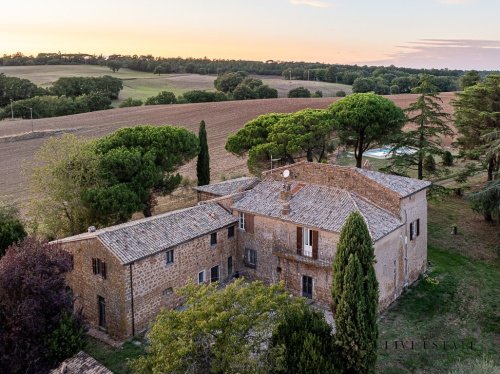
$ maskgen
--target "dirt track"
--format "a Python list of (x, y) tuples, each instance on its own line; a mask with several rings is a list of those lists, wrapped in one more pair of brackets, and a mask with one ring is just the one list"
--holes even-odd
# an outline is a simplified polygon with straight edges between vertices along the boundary
[[(70, 131), (78, 136), (89, 137), (100, 137), (110, 133), (121, 127), (129, 127), (140, 124), (162, 125), (166, 124), (182, 126), (196, 133), (201, 120), (206, 120), (211, 159), (211, 173), (213, 181), (225, 176), (247, 173), (246, 160), (227, 153), (224, 149), (227, 136), (241, 128), (247, 121), (261, 114), (272, 112), (291, 112), (306, 108), (325, 108), (337, 99), (333, 98), (322, 98), (320, 99), (276, 99), (159, 106), (153, 106), (117, 109), (53, 118), (34, 120), (33, 125), (36, 132), (46, 132), (52, 135), (56, 130)], [(31, 164), (33, 156), (47, 137), (30, 138), (29, 134), (18, 140), (6, 139), (31, 132), (31, 120), (21, 120), (19, 121), (0, 121), (0, 200), (11, 203), (19, 203), (25, 200), (28, 192), (26, 182), (21, 172), (22, 166)], [(388, 97), (403, 109), (415, 100), (415, 95), (394, 95)], [(453, 93), (442, 94), (444, 109), (449, 112), (453, 111), (450, 103)], [(189, 164), (182, 168), (183, 174), (194, 177), (194, 168)]]

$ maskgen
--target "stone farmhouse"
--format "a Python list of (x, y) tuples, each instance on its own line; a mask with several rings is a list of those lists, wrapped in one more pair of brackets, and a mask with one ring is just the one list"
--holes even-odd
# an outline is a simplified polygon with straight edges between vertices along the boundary
[(199, 202), (196, 206), (66, 238), (58, 241), (73, 257), (73, 269), (67, 280), (74, 293), (76, 308), (81, 308), (89, 324), (120, 340), (145, 331), (161, 308), (176, 308), (181, 302), (174, 290), (190, 282), (226, 282), (237, 275), (270, 283), (282, 281), (292, 294), (308, 298), (322, 307), (330, 304), (331, 267), (342, 226), (350, 213), (357, 210), (364, 216), (374, 243), (376, 259), (375, 267), (380, 289), (379, 308), (383, 310), (400, 295), (404, 287), (414, 282), (427, 266), (427, 209), (426, 192), (430, 182), (348, 167), (306, 162), (301, 162), (263, 173), (262, 181), (251, 178), (242, 178), (196, 188)]

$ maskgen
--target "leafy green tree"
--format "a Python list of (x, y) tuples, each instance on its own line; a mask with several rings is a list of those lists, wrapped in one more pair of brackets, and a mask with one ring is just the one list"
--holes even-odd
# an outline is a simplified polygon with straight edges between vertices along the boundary
[(311, 97), (311, 93), (307, 88), (303, 87), (298, 87), (294, 89), (293, 89), (288, 92), (288, 98), (309, 98)]
[(289, 297), (282, 284), (266, 286), (261, 282), (247, 283), (241, 278), (220, 289), (214, 284), (200, 286), (191, 284), (180, 290), (179, 294), (184, 297), (186, 307), (183, 311), (171, 310), (162, 311), (148, 334), (149, 344), (146, 355), (133, 362), (133, 368), (139, 373), (161, 372), (178, 373), (262, 373), (280, 369), (282, 364), (283, 347), (270, 347), (273, 330), (283, 314), (284, 309), (294, 304), (303, 303), (300, 299)]
[(360, 94), (352, 94), (332, 104), (329, 108), (330, 112), (337, 124), (337, 130), (341, 143), (349, 147), (353, 147), (356, 160), (356, 167), (361, 168), (362, 164), (363, 153), (375, 144), (382, 144), (386, 142), (390, 142), (396, 135), (400, 134), (406, 119), (403, 111), (399, 108), (390, 100), (381, 96), (371, 93), (362, 93)]
[(257, 98), (261, 99), (265, 99), (278, 98), (278, 92), (276, 89), (272, 88), (267, 85), (260, 85), (255, 89), (256, 95), (257, 93)]
[(255, 90), (245, 84), (240, 84), (233, 90), (232, 95), (234, 100), (248, 100), (257, 99), (258, 95)]
[(354, 82), (352, 88), (353, 92), (356, 93), (360, 93), (375, 92), (377, 83), (374, 79), (370, 78), (357, 78)]
[(80, 139), (70, 133), (58, 138), (51, 138), (45, 141), (35, 156), (37, 162), (33, 167), (29, 176), (29, 183), (31, 192), (34, 197), (30, 199), (29, 208), (29, 215), (32, 219), (35, 231), (39, 234), (51, 238), (58, 238), (81, 233), (86, 231), (88, 227), (94, 224), (91, 213), (87, 206), (82, 199), (82, 195), (85, 190), (101, 183), (98, 173), (98, 169), (101, 157), (95, 153), (95, 146), (92, 141)]
[(0, 205), (0, 258), (4, 255), (5, 251), (8, 247), (14, 243), (18, 242), (25, 238), (27, 234), (22, 223), (17, 216), (16, 210), (12, 208)]
[(427, 173), (431, 174), (435, 172), (436, 172), (436, 163), (434, 158), (432, 154), (427, 154), (429, 155), (426, 155), (423, 161), (423, 168)]
[(16, 77), (11, 77), (7, 76), (3, 73), (0, 73), (0, 107), (3, 107), (9, 105), (11, 101), (14, 101), (26, 99), (47, 94), (46, 90), (37, 86), (29, 80)]
[[(332, 310), (335, 316), (337, 330), (335, 337), (336, 343), (341, 352), (344, 369), (353, 368), (354, 372), (374, 372), (377, 353), (377, 341), (378, 337), (377, 316), (379, 291), (374, 266), (375, 259), (373, 243), (367, 226), (362, 215), (357, 212), (352, 212), (342, 228), (332, 268)], [(355, 366), (364, 368), (360, 371), (355, 370)]]
[(61, 77), (54, 83), (50, 89), (50, 92), (58, 96), (65, 96), (73, 98), (83, 95), (97, 94), (99, 93), (104, 95), (111, 99), (117, 99), (121, 90), (123, 89), (123, 83), (121, 79), (107, 75), (100, 77)]
[(177, 101), (175, 94), (173, 92), (165, 91), (161, 91), (159, 94), (153, 97), (150, 97), (146, 99), (145, 105), (156, 105), (171, 104), (175, 104)]
[(460, 86), (462, 90), (464, 90), (469, 87), (473, 86), (481, 81), (481, 77), (477, 71), (473, 70), (472, 70), (465, 73), (460, 80)]
[(332, 137), (334, 130), (334, 123), (329, 113), (323, 110), (306, 109), (292, 114), (269, 114), (260, 116), (246, 124), (244, 128), (240, 130), (235, 134), (229, 136), (226, 145), (226, 150), (239, 155), (249, 152), (248, 168), (255, 172), (266, 166), (271, 157), (276, 158), (281, 158), (289, 163), (294, 163), (297, 157), (305, 157), (310, 161), (322, 162), (333, 149)]
[(239, 72), (229, 72), (218, 76), (214, 82), (214, 87), (219, 91), (226, 93), (232, 93), (240, 83), (242, 83), (245, 78), (245, 75)]
[(336, 91), (335, 96), (338, 97), (344, 97), (346, 96), (346, 92), (342, 90), (338, 90), (340, 91)]
[(71, 357), (78, 353), (85, 345), (85, 331), (81, 319), (71, 314), (67, 311), (63, 311), (58, 324), (46, 339), (46, 345), (48, 349), (48, 355), (52, 361), (58, 363), (64, 361), (66, 358)]
[(113, 73), (118, 72), (122, 67), (122, 63), (118, 60), (110, 60), (108, 61), (107, 61), (106, 65), (111, 69)]
[(391, 85), (390, 88), (390, 92), (392, 95), (397, 94), (401, 93), (400, 92), (400, 90), (399, 86), (395, 85)]
[(313, 95), (313, 97), (318, 98), (324, 97), (323, 96), (323, 92), (321, 90), (317, 90)]
[(489, 214), (492, 218), (496, 218), (498, 223), (500, 220), (500, 179), (497, 179), (490, 181), (485, 185), (483, 189), (470, 195), (470, 199), (472, 204), (472, 208), (476, 211), (483, 214)]
[(244, 79), (241, 84), (243, 84), (249, 87), (250, 89), (255, 90), (259, 87), (263, 85), (263, 81), (259, 79), (248, 77)]
[(286, 309), (272, 336), (271, 348), (280, 347), (284, 350), (284, 367), (280, 370), (274, 370), (275, 373), (335, 373), (336, 360), (333, 337), (332, 336), (333, 332), (331, 326), (326, 322), (322, 313), (301, 304)]
[(459, 145), (466, 157), (473, 159), (478, 157), (487, 171), (487, 180), (490, 181), (494, 179), (494, 174), (499, 171), (500, 161), (499, 152), (491, 152), (491, 142), (487, 141), (485, 137), (486, 135), (499, 130), (500, 118), (500, 74), (490, 74), (481, 82), (473, 86), (466, 88), (464, 92), (457, 93), (457, 99), (452, 102), (455, 109), (455, 122), (461, 135), (458, 140)]
[(200, 148), (197, 160), (197, 174), (198, 186), (206, 185), (210, 183), (210, 161), (208, 144), (207, 139), (207, 135), (204, 121), (201, 121), (199, 129), (198, 140), (199, 138)]
[(449, 151), (445, 151), (442, 156), (442, 161), (444, 166), (453, 166), (454, 158), (451, 152)]
[(192, 103), (213, 102), (217, 102), (224, 101), (228, 100), (227, 96), (222, 92), (212, 92), (200, 90), (194, 90), (188, 91), (183, 93), (182, 97), (177, 101), (180, 103)]
[(138, 99), (134, 99), (130, 97), (120, 103), (119, 107), (122, 108), (140, 106), (144, 105), (143, 104), (142, 100)]
[(101, 158), (98, 168), (99, 176), (103, 182), (98, 186), (87, 189), (83, 194), (83, 198), (90, 208), (96, 220), (98, 216), (106, 223), (110, 221), (115, 223), (128, 219), (134, 211), (141, 210), (146, 217), (151, 216), (153, 207), (157, 204), (155, 196), (168, 194), (180, 184), (182, 177), (175, 171), (182, 165), (197, 155), (199, 150), (198, 141), (195, 135), (184, 129), (170, 126), (157, 127), (149, 126), (139, 126), (131, 128), (123, 128), (108, 136), (96, 141), (96, 151)]
[[(433, 85), (429, 76), (423, 76), (420, 81), (418, 86), (411, 91), (419, 94), (417, 100), (408, 107), (405, 111), (408, 115), (408, 120), (417, 126), (400, 134), (400, 138), (396, 143), (393, 150), (397, 155), (393, 158), (394, 168), (404, 173), (407, 169), (416, 168), (418, 179), (423, 179), (424, 161), (427, 159), (430, 169), (425, 169), (429, 172), (434, 172), (436, 169), (435, 161), (432, 167), (428, 157), (434, 155), (440, 155), (444, 153), (440, 143), (440, 136), (451, 136), (454, 134), (448, 123), (450, 119), (449, 114), (443, 111), (441, 104), (443, 100), (438, 96), (437, 87)], [(398, 148), (409, 147), (416, 150), (416, 153), (397, 154), (397, 152)]]

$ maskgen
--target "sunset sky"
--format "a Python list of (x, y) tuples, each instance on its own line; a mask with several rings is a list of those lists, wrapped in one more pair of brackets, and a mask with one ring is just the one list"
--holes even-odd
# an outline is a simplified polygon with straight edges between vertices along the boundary
[(500, 0), (208, 0), (190, 0), (96, 1), (25, 0), (2, 2), (0, 28), (0, 54), (19, 52), (34, 54), (41, 52), (76, 52), (101, 54), (150, 54), (168, 57), (199, 57), (268, 60), (318, 61), (328, 63), (347, 63), (469, 69), (500, 69)]

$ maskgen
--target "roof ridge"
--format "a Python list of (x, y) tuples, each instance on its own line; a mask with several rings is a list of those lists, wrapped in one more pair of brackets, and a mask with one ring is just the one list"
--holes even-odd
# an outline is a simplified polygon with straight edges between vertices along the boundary
[(400, 217), (386, 209), (381, 207), (373, 202), (362, 196), (354, 192), (350, 192), (350, 194), (351, 194), (380, 210), (381, 210), (399, 220), (400, 220)]
[(364, 220), (367, 226), (370, 237), (371, 237), (373, 241), (374, 239), (372, 235), (372, 228), (371, 228), (367, 218), (363, 213), (359, 206), (355, 200), (352, 193), (349, 190), (348, 192), (349, 196), (353, 203), (357, 211), (360, 213)]

